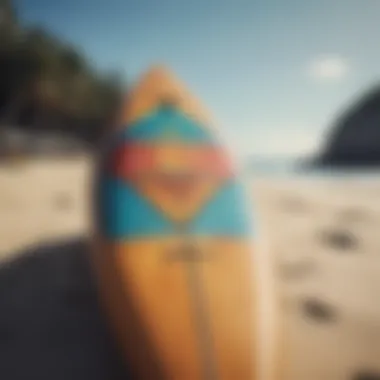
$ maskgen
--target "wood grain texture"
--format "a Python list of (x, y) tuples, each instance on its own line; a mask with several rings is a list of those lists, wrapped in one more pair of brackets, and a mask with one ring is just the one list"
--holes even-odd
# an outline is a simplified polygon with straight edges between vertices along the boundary
[(208, 298), (212, 329), (212, 334), (214, 338), (220, 380), (241, 379), (254, 379), (256, 370), (255, 355), (255, 317), (254, 296), (255, 292), (252, 253), (247, 242), (226, 239), (210, 240), (204, 251), (211, 257), (201, 262), (203, 279)]

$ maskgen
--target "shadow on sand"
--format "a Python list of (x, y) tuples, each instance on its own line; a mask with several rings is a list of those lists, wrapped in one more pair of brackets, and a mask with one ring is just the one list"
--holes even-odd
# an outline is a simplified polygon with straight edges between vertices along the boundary
[(85, 239), (73, 239), (69, 241), (30, 248), (13, 260), (0, 267), (0, 378), (6, 380), (86, 380), (125, 380), (129, 378), (120, 358), (116, 352), (100, 312), (94, 284), (86, 257), (88, 250)]

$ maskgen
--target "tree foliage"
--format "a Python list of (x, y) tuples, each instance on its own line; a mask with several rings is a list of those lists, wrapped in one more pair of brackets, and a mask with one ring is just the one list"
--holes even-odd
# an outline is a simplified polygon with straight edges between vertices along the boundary
[(88, 141), (95, 141), (104, 125), (108, 123), (114, 115), (120, 99), (123, 81), (122, 77), (116, 73), (102, 73), (95, 69), (86, 58), (79, 48), (65, 42), (44, 28), (33, 26), (25, 26), (20, 24), (15, 11), (10, 0), (0, 0), (0, 126), (15, 125), (31, 130), (46, 130), (53, 131), (57, 130), (75, 135)]

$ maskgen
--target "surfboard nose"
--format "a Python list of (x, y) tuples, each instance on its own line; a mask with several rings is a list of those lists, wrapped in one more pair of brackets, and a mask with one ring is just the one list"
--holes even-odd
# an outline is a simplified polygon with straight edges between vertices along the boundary
[(206, 126), (212, 125), (212, 120), (209, 113), (205, 108), (198, 100), (182, 83), (173, 72), (163, 65), (154, 65), (148, 70), (126, 96), (121, 110), (119, 119), (121, 128), (134, 122), (161, 105), (175, 105), (177, 109), (197, 120)]

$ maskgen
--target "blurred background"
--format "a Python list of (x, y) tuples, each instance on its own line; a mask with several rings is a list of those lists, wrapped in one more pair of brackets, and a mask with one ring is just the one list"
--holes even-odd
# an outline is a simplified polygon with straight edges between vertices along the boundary
[(380, 163), (380, 55), (377, 38), (380, 34), (380, 1), (322, 0), (315, 2), (299, 0), (175, 1), (69, 0), (58, 2), (47, 0), (0, 0), (0, 260), (0, 377), (6, 379), (125, 379), (126, 373), (113, 349), (97, 307), (96, 296), (86, 262), (90, 181), (93, 158), (114, 120), (123, 94), (142, 72), (156, 62), (165, 64), (177, 74), (216, 116), (221, 133), (235, 155), (248, 180), (247, 185), (256, 205), (254, 216), (260, 226), (257, 238), (264, 241), (263, 262), (276, 286), (263, 291), (280, 293), (278, 316), (283, 326), (279, 341), (286, 342), (288, 357), (283, 378), (291, 380), (380, 380), (380, 306), (377, 301), (380, 290), (380, 239), (378, 233), (380, 221), (380, 183), (378, 171)]

